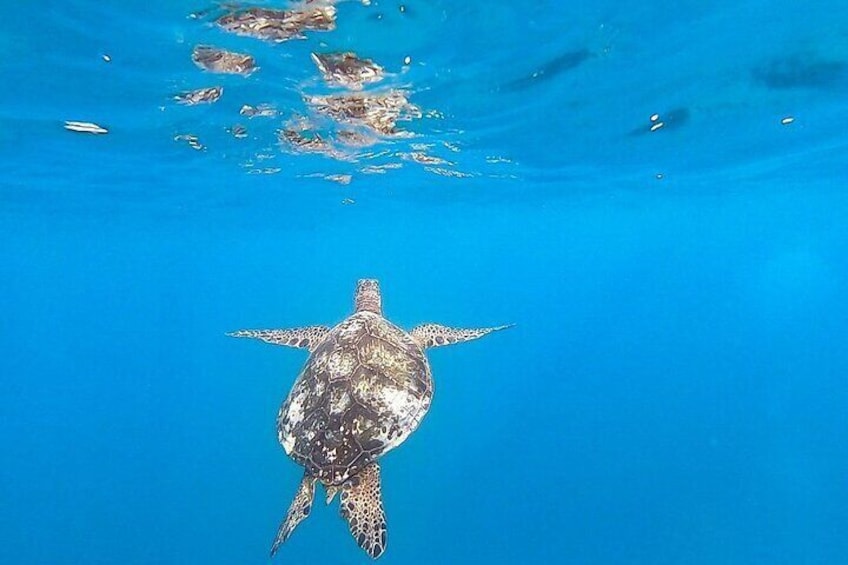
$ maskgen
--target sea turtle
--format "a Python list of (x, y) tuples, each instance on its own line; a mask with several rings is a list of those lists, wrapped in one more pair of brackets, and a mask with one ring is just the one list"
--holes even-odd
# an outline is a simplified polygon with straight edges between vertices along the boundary
[(452, 328), (435, 324), (423, 324), (407, 332), (383, 318), (381, 294), (378, 281), (373, 279), (358, 280), (355, 293), (354, 313), (333, 328), (318, 326), (273, 330), (243, 330), (228, 334), (234, 337), (256, 338), (272, 344), (308, 349), (310, 356), (278, 414), (277, 421), (278, 438), (286, 453), (305, 469), (298, 491), (279, 529), (271, 550), (272, 557), (311, 510), (316, 482), (325, 485), (328, 505), (337, 493), (341, 493), (340, 510), (359, 546), (373, 558), (379, 557), (386, 549), (386, 524), (381, 495), (379, 457), (400, 444), (417, 428), (430, 406), (433, 390), (430, 367), (424, 349), (469, 341), (510, 326), (469, 329)]

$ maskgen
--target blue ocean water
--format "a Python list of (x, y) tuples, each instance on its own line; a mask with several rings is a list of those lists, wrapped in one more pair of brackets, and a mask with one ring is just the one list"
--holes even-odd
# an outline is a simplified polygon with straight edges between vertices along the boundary
[[(276, 443), (275, 414), (306, 358), (305, 352), (225, 337), (238, 328), (333, 324), (348, 315), (357, 278), (380, 278), (387, 317), (405, 328), (429, 321), (467, 327), (515, 323), (511, 330), (430, 353), (436, 390), (432, 408), (417, 432), (381, 461), (389, 535), (383, 563), (773, 564), (848, 564), (848, 347), (848, 160), (848, 10), (840, 0), (801, 1), (536, 3), (417, 1), (336, 2), (337, 28), (277, 44), (228, 34), (213, 24), (216, 7), (186, 0), (70, 1), (24, 5), (4, 1), (0, 15), (0, 293), (4, 310), (0, 320), (0, 564), (263, 563), (303, 472)], [(308, 54), (341, 49), (372, 58), (386, 68), (385, 84), (405, 92), (421, 116), (398, 124), (403, 132), (342, 158), (294, 151), (276, 138), (289, 119), (310, 114), (305, 97), (339, 92), (324, 85)], [(368, 563), (336, 510), (319, 502), (276, 557), (279, 563)], [(201, 43), (252, 54), (260, 68), (247, 77), (206, 73), (191, 62), (192, 48)], [(225, 91), (215, 104), (182, 107), (172, 98), (181, 91), (217, 85)], [(248, 119), (238, 113), (242, 105), (273, 104), (276, 117)], [(65, 121), (93, 122), (109, 130), (104, 136), (67, 131)], [(230, 135), (236, 122), (248, 127), (245, 140)]]

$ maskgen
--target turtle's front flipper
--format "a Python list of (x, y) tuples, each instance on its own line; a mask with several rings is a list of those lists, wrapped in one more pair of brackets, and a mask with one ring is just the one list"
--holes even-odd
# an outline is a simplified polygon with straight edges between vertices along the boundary
[(325, 339), (330, 330), (327, 326), (311, 326), (302, 328), (267, 330), (242, 330), (226, 334), (231, 337), (252, 338), (258, 339), (272, 344), (300, 348), (305, 348), (311, 352)]
[(275, 555), (280, 545), (288, 539), (297, 525), (308, 516), (311, 510), (314, 494), (315, 479), (306, 473), (301, 482), (296, 495), (290, 506), (286, 517), (280, 525), (274, 542), (271, 549), (271, 558)]
[(424, 324), (414, 328), (410, 333), (414, 340), (420, 347), (425, 348), (445, 346), (468, 341), (480, 338), (490, 333), (512, 327), (512, 325), (507, 325), (485, 328), (469, 329), (453, 328), (437, 324)]
[(342, 485), (340, 504), (341, 515), (348, 521), (350, 531), (360, 547), (375, 559), (381, 556), (386, 547), (387, 535), (385, 514), (383, 508), (380, 483), (380, 469), (378, 463), (373, 462)]

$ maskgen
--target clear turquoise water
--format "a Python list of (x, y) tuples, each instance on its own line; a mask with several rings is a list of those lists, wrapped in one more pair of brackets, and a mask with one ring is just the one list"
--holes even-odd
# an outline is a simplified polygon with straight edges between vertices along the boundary
[[(279, 45), (227, 35), (188, 14), (209, 6), (152, 0), (104, 4), (88, 0), (27, 6), (5, 2), (0, 13), (0, 297), (0, 449), (0, 563), (263, 563), (301, 474), (275, 441), (274, 416), (306, 356), (298, 351), (228, 339), (225, 332), (244, 327), (284, 327), (340, 321), (349, 311), (356, 278), (380, 277), (387, 316), (405, 328), (427, 321), (469, 326), (515, 322), (517, 328), (473, 343), (431, 352), (437, 396), (419, 431), (383, 461), (384, 498), (390, 527), (385, 563), (839, 564), (848, 561), (848, 445), (845, 441), (848, 313), (848, 164), (848, 10), (839, 2), (601, 2), (589, 7), (556, 3), (413, 2), (338, 3), (338, 30)], [(305, 111), (301, 94), (325, 92), (307, 55), (315, 49), (353, 49), (384, 64), (428, 117), (404, 125), (418, 136), (378, 146), (395, 154), (420, 142), (466, 177), (445, 177), (411, 161), (383, 175), (364, 175), (362, 167), (392, 160), (384, 155), (353, 163), (285, 152), (273, 133), (290, 114)], [(335, 509), (318, 504), (277, 557), (280, 563), (366, 563)], [(189, 59), (199, 42), (251, 52), (261, 68), (249, 78), (204, 74)], [(214, 106), (181, 107), (170, 98), (180, 90), (222, 83), (225, 94)], [(282, 116), (265, 123), (237, 116), (241, 104), (275, 103)], [(93, 121), (110, 129), (101, 137), (64, 131), (64, 120)], [(207, 148), (198, 152), (173, 138), (182, 132), (197, 135)], [(225, 130), (244, 121), (252, 137), (236, 141)], [(349, 186), (313, 175), (352, 174)], [(653, 113), (668, 123), (649, 133)]]

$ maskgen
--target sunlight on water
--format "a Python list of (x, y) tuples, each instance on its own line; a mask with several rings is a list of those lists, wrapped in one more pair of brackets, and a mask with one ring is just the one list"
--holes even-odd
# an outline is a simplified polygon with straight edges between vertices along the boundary
[[(46, 153), (59, 155), (89, 146), (87, 141), (56, 137), (50, 123), (83, 123), (67, 128), (80, 133), (108, 131), (110, 140), (98, 145), (120, 157), (156, 160), (164, 169), (209, 168), (303, 180), (320, 179), (354, 187), (340, 200), (356, 201), (359, 183), (389, 186), (411, 174), (424, 183), (446, 178), (478, 188), (523, 179), (548, 182), (566, 181), (582, 191), (601, 174), (610, 186), (696, 183), (734, 169), (747, 170), (746, 177), (774, 174), (774, 156), (803, 152), (806, 164), (845, 144), (836, 125), (845, 114), (838, 102), (848, 87), (844, 30), (827, 20), (827, 11), (788, 6), (780, 19), (761, 31), (749, 48), (736, 52), (755, 13), (754, 6), (670, 11), (659, 6), (629, 10), (613, 2), (578, 11), (548, 5), (526, 10), (516, 4), (496, 4), (479, 11), (445, 2), (427, 3), (324, 1), (300, 4), (218, 5), (169, 4), (163, 11), (139, 3), (122, 10), (79, 3), (52, 11), (46, 19), (68, 48), (34, 55), (43, 68), (58, 67), (64, 71), (45, 73), (40, 85), (27, 78), (33, 54), (30, 36), (14, 23), (23, 15), (11, 13), (2, 36), (14, 90), (6, 92), (6, 129), (37, 132)], [(15, 100), (34, 100), (39, 114), (12, 110)], [(37, 150), (30, 139), (23, 139), (26, 150)], [(655, 30), (648, 42), (642, 30)], [(18, 137), (7, 132), (7, 146)]]
[[(226, 98), (242, 96), (244, 81), (252, 80), (273, 92), (273, 84), (289, 80), (288, 90), (298, 98), (240, 99), (240, 115), (248, 118), (249, 124), (233, 115), (228, 130), (241, 144), (230, 141), (206, 143), (202, 140), (210, 134), (205, 126), (176, 135), (176, 141), (187, 141), (190, 148), (215, 154), (234, 153), (244, 156), (239, 164), (250, 173), (277, 174), (288, 168), (281, 163), (296, 160), (292, 155), (306, 155), (313, 167), (328, 168), (329, 172), (313, 171), (294, 175), (302, 178), (319, 177), (345, 185), (365, 175), (384, 174), (411, 166), (439, 176), (456, 177), (503, 175), (509, 160), (499, 155), (469, 163), (474, 169), (464, 170), (457, 161), (462, 158), (461, 132), (449, 125), (449, 119), (436, 107), (420, 107), (413, 100), (427, 86), (416, 83), (416, 68), (429, 65), (408, 54), (378, 61), (355, 51), (357, 47), (343, 36), (350, 22), (358, 22), (377, 31), (383, 28), (421, 26), (418, 9), (401, 4), (384, 8), (377, 3), (337, 3), (323, 1), (291, 6), (286, 9), (217, 7), (193, 12), (188, 17), (196, 23), (189, 35), (205, 35), (204, 41), (226, 42), (239, 52), (208, 45), (194, 45), (192, 60), (207, 76), (187, 80), (194, 84), (209, 83), (174, 95), (177, 102), (185, 105), (212, 104)], [(239, 42), (227, 41), (227, 34), (247, 39)], [(271, 118), (272, 124), (259, 125), (257, 118)], [(254, 105), (264, 108), (263, 112), (250, 112)], [(241, 79), (222, 75), (241, 75)], [(386, 48), (371, 48), (378, 53)]]

